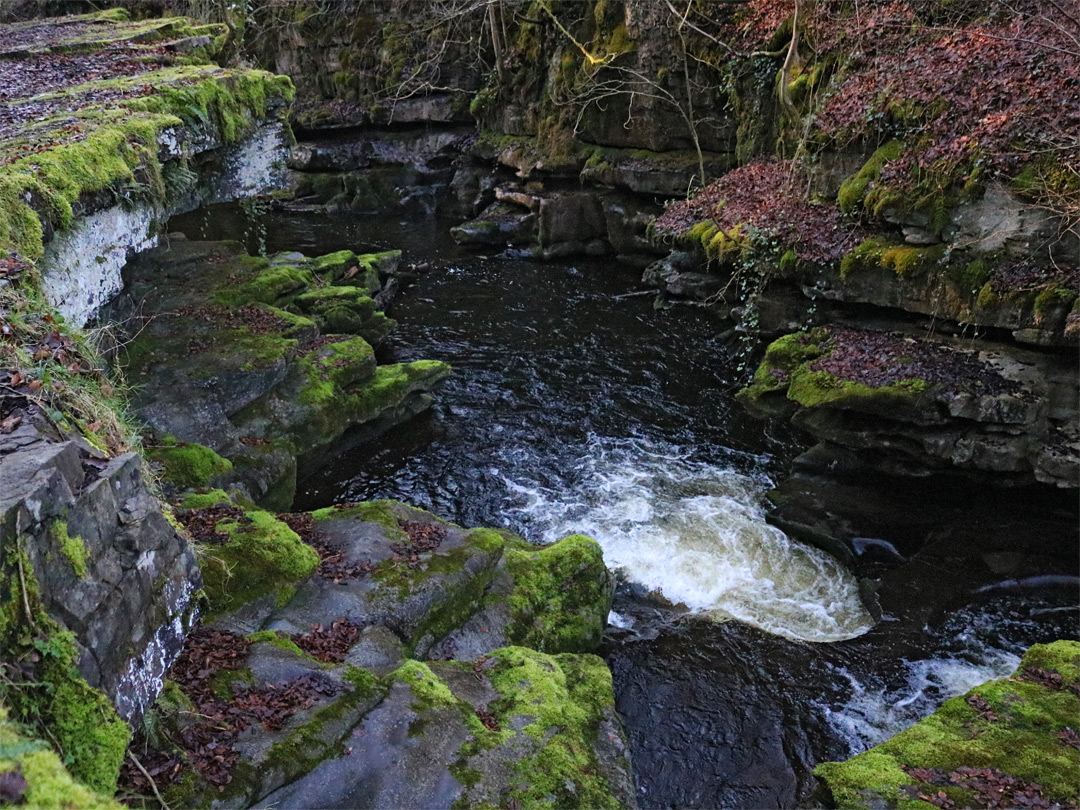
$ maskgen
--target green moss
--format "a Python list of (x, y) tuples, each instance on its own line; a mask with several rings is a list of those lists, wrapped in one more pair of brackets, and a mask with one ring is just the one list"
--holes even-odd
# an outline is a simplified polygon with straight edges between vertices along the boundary
[(312, 574), (320, 562), (315, 550), (303, 543), (295, 532), (268, 512), (252, 510), (245, 512), (246, 521), (219, 521), (216, 529), (229, 535), (228, 543), (201, 548), (201, 565), (205, 589), (212, 613), (227, 612), (267, 594), (288, 593), (288, 587)]
[(348, 286), (328, 286), (307, 291), (295, 298), (293, 305), (299, 310), (313, 317), (323, 333), (340, 334), (357, 334), (372, 343), (377, 343), (386, 337), (397, 323), (377, 310), (375, 303), (365, 288)]
[(392, 676), (396, 680), (400, 680), (408, 684), (414, 699), (412, 706), (413, 711), (419, 714), (433, 709), (444, 708), (458, 708), (459, 702), (447, 685), (422, 662), (408, 659)]
[(986, 282), (980, 289), (977, 296), (977, 305), (982, 308), (987, 309), (993, 308), (999, 305), (1001, 299), (995, 290), (991, 282)]
[(389, 532), (388, 536), (394, 539), (408, 538), (402, 527), (396, 508), (401, 506), (397, 501), (379, 500), (379, 501), (361, 502), (340, 506), (331, 506), (311, 512), (313, 519), (317, 522), (338, 519), (357, 519), (364, 521), (377, 523)]
[(254, 687), (256, 683), (253, 672), (249, 668), (235, 669), (221, 668), (209, 678), (208, 683), (213, 694), (218, 700), (229, 701), (236, 697), (236, 684), (246, 687)]
[(373, 698), (381, 693), (384, 688), (383, 682), (369, 670), (351, 665), (346, 665), (343, 677), (345, 681), (351, 685), (358, 698), (366, 700)]
[[(111, 795), (115, 790), (119, 770), (130, 735), (130, 729), (119, 717), (103, 693), (90, 687), (77, 670), (79, 652), (73, 635), (50, 618), (40, 605), (40, 590), (30, 561), (25, 552), (12, 550), (6, 557), (0, 583), (3, 587), (0, 603), (0, 649), (4, 650), (5, 660), (31, 662), (35, 680), (21, 682), (17, 688), (10, 688), (7, 681), (0, 681), (0, 698), (10, 711), (12, 719), (34, 729), (36, 733), (53, 741), (71, 775), (94, 791)], [(24, 612), (27, 604), (34, 617), (34, 628), (26, 625)]]
[(965, 265), (951, 265), (947, 271), (951, 279), (964, 291), (976, 296), (980, 290), (991, 278), (991, 269), (986, 259), (978, 258)]
[(824, 353), (819, 343), (826, 339), (827, 333), (820, 328), (804, 332), (798, 332), (780, 337), (768, 346), (764, 357), (756, 370), (751, 384), (737, 393), (737, 398), (745, 404), (755, 405), (767, 394), (785, 390), (797, 368), (820, 357)]
[(1080, 684), (1080, 643), (1073, 641), (1059, 641), (1054, 643), (1033, 645), (1024, 655), (1020, 667), (1021, 672), (1025, 669), (1040, 669), (1061, 675), (1065, 687)]
[(946, 254), (946, 245), (940, 244), (924, 247), (890, 243), (881, 238), (870, 237), (841, 259), (840, 275), (841, 279), (847, 279), (853, 272), (874, 269), (880, 267), (888, 269), (900, 277), (910, 277), (920, 273), (929, 271), (939, 266)]
[[(375, 367), (371, 347), (359, 337), (329, 346), (310, 354), (297, 365), (304, 377), (296, 400), (310, 409), (305, 420), (292, 426), (287, 439), (289, 451), (297, 455), (314, 448), (323, 446), (341, 434), (348, 426), (372, 420), (387, 412), (392, 412), (414, 391), (431, 387), (449, 373), (449, 366), (439, 361), (424, 361)], [(328, 348), (333, 359), (325, 359)]]
[(1051, 284), (1041, 290), (1035, 298), (1034, 309), (1036, 324), (1041, 322), (1057, 308), (1066, 313), (1077, 298), (1077, 292), (1060, 285)]
[(877, 751), (870, 751), (844, 763), (823, 763), (814, 770), (815, 775), (827, 784), (835, 806), (839, 810), (871, 807), (878, 796), (904, 810), (929, 810), (934, 806), (929, 803), (910, 799), (903, 790), (904, 786), (912, 784), (914, 780), (906, 774), (892, 757)]
[(523, 808), (617, 808), (621, 805), (599, 772), (594, 746), (604, 709), (613, 707), (612, 677), (602, 659), (588, 655), (549, 655), (519, 647), (508, 647), (491, 654), (495, 664), (488, 670), (488, 676), (499, 697), (489, 707), (504, 728), (521, 727), (522, 733), (534, 739), (535, 750), (514, 763), (514, 780), (510, 783), (508, 793)]
[(248, 281), (235, 288), (228, 288), (217, 291), (214, 295), (214, 302), (225, 305), (238, 306), (246, 304), (257, 303), (271, 304), (288, 302), (297, 295), (303, 292), (314, 283), (314, 277), (310, 271), (290, 266), (271, 266), (263, 269)]
[(1070, 167), (1053, 154), (1043, 154), (1030, 160), (1012, 180), (1010, 184), (1013, 190), (1023, 197), (1038, 203), (1049, 199), (1060, 200), (1063, 204), (1080, 202), (1080, 179)]
[(882, 266), (892, 270), (899, 277), (912, 276), (920, 272), (928, 271), (938, 266), (945, 254), (946, 246), (942, 244), (925, 247), (921, 247), (906, 245), (892, 245), (885, 248), (881, 253), (880, 262)]
[(163, 465), (162, 479), (166, 482), (184, 488), (197, 488), (209, 486), (211, 480), (232, 470), (234, 465), (209, 447), (196, 443), (179, 442), (174, 444), (147, 448), (146, 454), (149, 459)]
[(51, 525), (50, 530), (53, 538), (58, 545), (65, 558), (69, 561), (76, 576), (80, 579), (86, 578), (88, 554), (85, 542), (81, 536), (69, 536), (67, 521), (57, 520)]
[(342, 278), (349, 269), (357, 265), (358, 257), (353, 251), (343, 250), (334, 253), (328, 254), (309, 260), (309, 265), (314, 273), (332, 280)]
[[(38, 125), (33, 134), (38, 143), (50, 138), (50, 126), (56, 126), (58, 146), (0, 166), (0, 249), (11, 249), (33, 261), (43, 254), (43, 229), (38, 210), (57, 228), (69, 228), (74, 218), (73, 207), (82, 195), (123, 187), (148, 200), (163, 200), (165, 192), (158, 155), (160, 132), (182, 123), (215, 127), (224, 143), (235, 142), (253, 128), (255, 118), (265, 115), (268, 98), (291, 98), (292, 91), (289, 79), (258, 71), (225, 72), (215, 66), (166, 68), (154, 74), (152, 95), (139, 91), (148, 82), (144, 75), (94, 82), (37, 99), (62, 100), (79, 112), (65, 113)], [(79, 96), (102, 90), (129, 95), (109, 109), (91, 104), (80, 109)], [(84, 138), (75, 140), (59, 135), (59, 128), (71, 125), (72, 116), (88, 130)]]
[(797, 253), (792, 249), (788, 249), (781, 257), (779, 261), (779, 268), (782, 273), (791, 273), (796, 269), (798, 261)]
[(899, 141), (893, 140), (878, 148), (858, 171), (842, 183), (837, 196), (837, 201), (842, 211), (846, 213), (854, 213), (861, 207), (872, 184), (878, 180), (885, 165), (899, 157), (903, 149), (903, 144)]
[(323, 667), (328, 666), (303, 650), (288, 636), (277, 631), (263, 630), (246, 636), (247, 640), (253, 644), (260, 643), (266, 643), (279, 649), (290, 652), (318, 666)]
[[(909, 807), (930, 807), (909, 797), (904, 787), (915, 783), (900, 766), (953, 770), (959, 767), (994, 768), (1042, 786), (1050, 802), (1075, 803), (1080, 793), (1080, 752), (1062, 742), (1055, 734), (1074, 725), (1080, 713), (1080, 700), (1068, 690), (1053, 691), (1033, 682), (1004, 678), (978, 686), (966, 695), (946, 701), (934, 714), (878, 746), (843, 763), (820, 764), (814, 773), (825, 782), (839, 808), (872, 807), (883, 801)], [(1061, 672), (1066, 681), (1075, 683), (1080, 674), (1080, 643), (1067, 641), (1033, 647), (1024, 657), (1021, 666)], [(986, 701), (996, 719), (989, 719), (966, 701), (972, 695)]]
[(845, 279), (853, 272), (875, 268), (881, 265), (881, 258), (887, 243), (880, 239), (872, 237), (865, 240), (853, 250), (841, 259), (840, 278)]
[[(375, 377), (382, 369), (376, 369), (374, 350), (363, 338), (358, 337), (327, 345), (300, 358), (297, 367), (307, 380), (298, 393), (298, 401), (307, 405), (325, 405), (342, 396), (342, 389), (363, 380)], [(380, 384), (386, 378), (384, 373), (379, 380)]]
[(20, 770), (28, 786), (18, 807), (22, 810), (121, 810), (122, 806), (110, 798), (75, 781), (58, 755), (49, 749), (46, 743), (28, 737), (16, 724), (9, 720), (7, 708), (0, 703), (0, 773), (16, 769)]
[(513, 576), (514, 586), (509, 598), (511, 623), (506, 630), (509, 642), (548, 652), (585, 652), (593, 650), (599, 644), (610, 608), (613, 590), (612, 580), (604, 564), (602, 551), (596, 541), (583, 535), (572, 535), (544, 548), (515, 543), (504, 552), (506, 570)]
[(223, 490), (219, 489), (214, 489), (204, 493), (190, 493), (184, 496), (183, 500), (180, 502), (179, 507), (185, 509), (202, 509), (224, 504), (233, 504), (233, 498)]
[(195, 712), (195, 707), (190, 698), (186, 695), (175, 681), (165, 679), (162, 689), (155, 702), (155, 708), (164, 717), (175, 718), (182, 714)]
[(917, 395), (926, 390), (926, 383), (922, 380), (908, 380), (885, 386), (872, 387), (859, 382), (844, 379), (823, 371), (812, 371), (808, 369), (801, 369), (794, 374), (788, 386), (787, 397), (803, 407), (810, 408), (841, 401), (849, 403), (855, 400), (875, 400), (883, 403), (892, 400), (905, 400)]

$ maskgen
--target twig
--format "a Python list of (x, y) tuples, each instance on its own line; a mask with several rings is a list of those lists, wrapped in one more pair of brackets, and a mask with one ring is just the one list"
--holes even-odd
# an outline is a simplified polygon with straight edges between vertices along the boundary
[(23, 604), (27, 620), (31, 628), (36, 630), (37, 626), (33, 618), (29, 602), (25, 575), (22, 557), (22, 550), (21, 539), (17, 538), (16, 542), (17, 548), (17, 561)]
[(162, 797), (158, 789), (155, 781), (144, 767), (136, 756), (129, 749), (128, 755), (136, 767), (144, 777), (148, 780), (154, 795), (164, 810), (172, 810)]

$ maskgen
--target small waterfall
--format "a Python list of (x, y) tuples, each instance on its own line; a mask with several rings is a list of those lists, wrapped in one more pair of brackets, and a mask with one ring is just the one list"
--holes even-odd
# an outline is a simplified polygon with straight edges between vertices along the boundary
[(821, 707), (834, 733), (848, 745), (851, 757), (884, 741), (933, 712), (944, 700), (961, 694), (989, 680), (1006, 677), (1014, 671), (1020, 662), (1019, 656), (1002, 650), (988, 649), (976, 660), (948, 657), (903, 662), (904, 670), (900, 687), (890, 688), (879, 675), (857, 676), (845, 668), (837, 667), (836, 671), (850, 685), (850, 696), (843, 704)]
[(717, 620), (735, 619), (792, 640), (827, 642), (860, 636), (874, 624), (860, 599), (856, 580), (840, 562), (821, 550), (800, 544), (766, 522), (761, 496), (768, 486), (766, 479), (743, 474), (727, 467), (690, 459), (684, 451), (643, 440), (605, 440), (592, 438), (586, 455), (578, 460), (574, 488), (557, 491), (519, 475), (503, 476), (520, 502), (514, 517), (530, 528), (531, 536), (550, 542), (574, 531), (590, 535), (602, 545), (608, 566), (622, 570), (627, 578), (661, 594), (666, 600)]
[(189, 610), (195, 589), (194, 585), (189, 579), (170, 579), (164, 586), (162, 598), (170, 618), (158, 628), (142, 653), (132, 658), (127, 669), (117, 684), (114, 703), (119, 715), (130, 722), (137, 722), (154, 702), (163, 688), (164, 675), (182, 647), (187, 633), (194, 624), (197, 617), (195, 610)]

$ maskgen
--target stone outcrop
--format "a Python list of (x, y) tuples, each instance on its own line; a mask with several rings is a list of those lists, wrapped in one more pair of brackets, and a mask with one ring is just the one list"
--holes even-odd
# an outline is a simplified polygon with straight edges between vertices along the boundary
[(739, 395), (743, 402), (761, 414), (794, 414), (794, 422), (821, 442), (864, 453), (868, 464), (890, 472), (914, 474), (954, 468), (996, 473), (1020, 483), (1036, 481), (1062, 487), (1077, 487), (1080, 476), (1080, 441), (1073, 418), (1077, 409), (1074, 369), (1052, 356), (1014, 349), (971, 348), (966, 342), (926, 336), (832, 328), (822, 328), (786, 336), (771, 344), (750, 386)]
[[(245, 652), (213, 675), (182, 669), (157, 708), (182, 750), (182, 769), (163, 787), (167, 800), (180, 806), (240, 807), (278, 803), (292, 807), (480, 806), (513, 800), (522, 806), (635, 807), (625, 740), (613, 703), (610, 674), (600, 658), (587, 654), (598, 645), (612, 598), (613, 582), (594, 540), (572, 536), (543, 548), (504, 531), (460, 528), (402, 504), (374, 501), (279, 517), (279, 530), (318, 549), (320, 564), (287, 587), (281, 582), (237, 606), (230, 593), (247, 583), (207, 573), (210, 613), (203, 628)], [(217, 684), (214, 700), (239, 707), (253, 695), (311, 688), (310, 696), (282, 723), (253, 730), (222, 747), (229, 777), (200, 764), (198, 750), (186, 750), (183, 739), (195, 739), (191, 708), (177, 692), (206, 701), (199, 683), (208, 678)], [(229, 496), (220, 491), (187, 497), (177, 514), (193, 530), (235, 506)], [(252, 529), (219, 520), (214, 529), (225, 537), (214, 545), (224, 557)], [(331, 657), (308, 641), (337, 633), (345, 636)], [(274, 517), (247, 507), (247, 520), (255, 525)]]
[[(193, 242), (173, 234), (166, 245), (141, 255), (129, 265), (130, 280), (125, 296), (109, 313), (120, 322), (132, 317), (133, 335), (119, 361), (136, 389), (132, 402), (136, 414), (153, 432), (150, 455), (166, 464), (166, 482), (183, 487), (206, 485), (211, 480), (241, 483), (256, 500), (273, 508), (287, 509), (291, 503), (297, 475), (313, 471), (330, 457), (423, 410), (432, 402), (430, 391), (449, 371), (444, 363), (422, 361), (377, 367), (373, 349), (395, 326), (374, 301), (398, 268), (399, 251), (359, 256), (348, 250), (311, 260), (299, 254), (283, 254), (266, 259), (247, 255), (234, 243)], [(198, 451), (191, 444), (204, 446), (228, 461), (228, 467), (208, 461), (201, 476), (182, 463)]]
[(131, 452), (111, 457), (79, 436), (60, 434), (40, 408), (27, 402), (12, 408), (11, 397), (4, 397), (6, 419), (19, 424), (0, 436), (0, 545), (4, 550), (5, 576), (9, 574), (16, 556), (24, 553), (27, 567), (21, 575), (36, 582), (43, 610), (73, 634), (80, 672), (90, 686), (102, 689), (111, 699), (123, 718), (137, 721), (159, 692), (162, 679), (194, 617), (193, 594), (201, 585), (193, 550), (167, 520), (149, 484), (139, 455)]
[[(153, 244), (166, 215), (207, 201), (258, 192), (277, 180), (288, 133), (284, 112), (293, 92), (288, 79), (257, 71), (226, 71), (210, 62), (227, 38), (224, 26), (204, 26), (183, 18), (132, 21), (122, 9), (94, 14), (2, 25), (0, 70), (5, 90), (0, 140), (0, 310), (4, 324), (0, 360), (0, 558), (3, 703), (9, 717), (56, 745), (71, 776), (92, 789), (111, 796), (131, 730), (153, 700), (194, 616), (193, 595), (201, 584), (194, 552), (172, 523), (140, 456), (131, 450), (132, 431), (118, 412), (118, 397), (101, 360), (79, 329), (122, 284), (120, 269), (133, 252)], [(81, 788), (41, 775), (47, 757), (29, 744), (18, 764), (32, 781), (27, 795), (40, 806), (109, 804)]]
[[(37, 96), (33, 103), (18, 95), (8, 100), (12, 122), (23, 126), (1, 136), (2, 146), (18, 156), (20, 138), (45, 146), (32, 166), (25, 157), (11, 161), (4, 168), (7, 211), (4, 232), (15, 250), (38, 263), (46, 298), (66, 319), (82, 326), (122, 287), (121, 270), (130, 256), (153, 245), (167, 216), (207, 203), (264, 193), (282, 184), (290, 137), (285, 119), (293, 88), (287, 79), (258, 71), (227, 71), (208, 61), (225, 40), (224, 26), (198, 26), (182, 18), (130, 22), (122, 10), (96, 14), (6, 25), (4, 63), (28, 77), (15, 85), (16, 92)], [(58, 55), (55, 65), (44, 70), (38, 65)], [(26, 216), (41, 220), (39, 226), (27, 226)], [(44, 173), (34, 178), (35, 165)]]
[(829, 805), (840, 808), (941, 808), (945, 800), (966, 806), (992, 802), (1018, 806), (1040, 803), (1050, 806), (1068, 806), (1077, 803), (1080, 780), (1080, 751), (1076, 744), (1075, 718), (1080, 710), (1077, 692), (1080, 681), (1080, 643), (1062, 641), (1030, 647), (1011, 678), (990, 681), (944, 703), (935, 713), (895, 737), (847, 761), (820, 764), (814, 772), (821, 779)]

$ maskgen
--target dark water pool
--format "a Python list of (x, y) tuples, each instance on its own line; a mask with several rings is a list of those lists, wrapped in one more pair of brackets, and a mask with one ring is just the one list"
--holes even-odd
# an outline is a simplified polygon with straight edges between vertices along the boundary
[[(829, 557), (795, 543), (765, 523), (763, 496), (801, 447), (787, 431), (750, 420), (733, 400), (741, 374), (710, 315), (694, 308), (655, 310), (648, 297), (623, 297), (637, 287), (638, 272), (611, 261), (532, 263), (511, 257), (465, 254), (446, 238), (447, 224), (349, 216), (263, 215), (255, 221), (226, 206), (174, 222), (192, 238), (247, 238), (251, 247), (321, 253), (339, 249), (404, 249), (406, 262), (430, 262), (431, 268), (401, 293), (390, 311), (400, 326), (379, 353), (384, 362), (429, 358), (448, 361), (455, 369), (430, 412), (340, 459), (300, 484), (296, 508), (311, 509), (337, 501), (387, 497), (405, 500), (463, 524), (504, 526), (541, 541), (579, 530), (596, 536), (623, 577), (604, 651), (615, 678), (617, 702), (629, 732), (643, 807), (789, 807), (809, 798), (814, 763), (863, 750), (931, 711), (942, 699), (1015, 668), (1018, 652), (1031, 643), (1078, 635), (1077, 587), (1060, 579), (1078, 572), (1076, 503), (1023, 492), (943, 491), (935, 485), (814, 482), (812, 497), (840, 515), (855, 533), (901, 550), (903, 556), (868, 566), (879, 580), (883, 620), (875, 625), (863, 609), (855, 577)], [(1027, 576), (1044, 577), (1025, 589), (995, 588), (995, 583)], [(690, 610), (661, 606), (655, 591)]]

